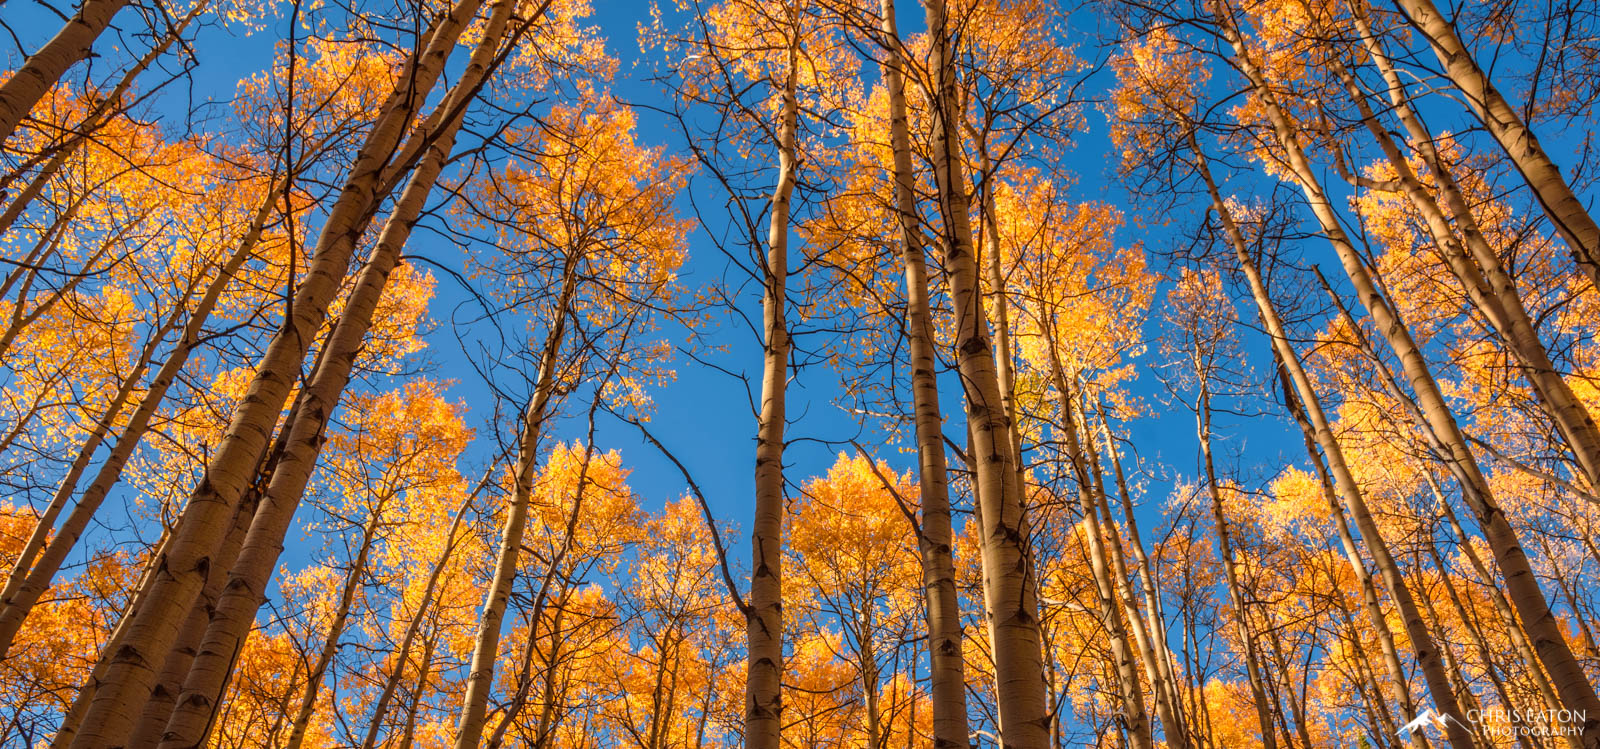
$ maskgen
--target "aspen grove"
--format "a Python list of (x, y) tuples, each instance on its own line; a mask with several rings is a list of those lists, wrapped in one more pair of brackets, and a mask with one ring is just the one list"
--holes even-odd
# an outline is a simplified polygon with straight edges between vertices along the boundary
[(0, 748), (933, 749), (1600, 749), (1600, 9), (1590, 0), (1081, 0), (12, 0), (0, 3), (0, 729)]

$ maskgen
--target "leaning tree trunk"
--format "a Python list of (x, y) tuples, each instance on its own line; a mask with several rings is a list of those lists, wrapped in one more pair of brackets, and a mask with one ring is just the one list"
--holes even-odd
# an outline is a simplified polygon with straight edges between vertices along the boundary
[(84, 0), (78, 11), (49, 42), (30, 56), (18, 70), (0, 86), (0, 144), (4, 143), (33, 108), (70, 68), (88, 56), (93, 43), (119, 11), (128, 4), (128, 0)]
[[(326, 429), (339, 403), (388, 280), (448, 156), (461, 121), (458, 113), (437, 136), (400, 196), (354, 286), (314, 370), (310, 383), (301, 392), (289, 421), (282, 457), (276, 461), (264, 496), (206, 632), (164, 736), (163, 747), (183, 747), (201, 744), (218, 708), (228, 676), (259, 609), (291, 523), (319, 457)], [(471, 64), (442, 106), (462, 105), (487, 72), (487, 58), (498, 46), (508, 11), (492, 18)]]
[(745, 690), (745, 740), (747, 749), (776, 749), (780, 746), (783, 666), (782, 567), (786, 388), (790, 342), (786, 319), (787, 271), (791, 197), (796, 181), (798, 112), (797, 85), (799, 57), (798, 19), (791, 19), (778, 134), (778, 174), (771, 198), (769, 234), (763, 276), (763, 332), (764, 358), (755, 465), (751, 587), (746, 611), (747, 675)]
[(923, 239), (917, 210), (900, 44), (893, 0), (881, 0), (882, 29), (887, 45), (883, 74), (888, 90), (897, 218), (900, 229), (907, 288), (907, 325), (912, 373), (912, 391), (919, 464), (919, 488), (922, 514), (918, 540), (923, 566), (929, 646), (934, 749), (966, 749), (969, 742), (960, 613), (956, 590), (948, 476), (937, 380), (937, 367)]
[[(1197, 435), (1201, 451), (1206, 488), (1212, 515), (1217, 544), (1230, 604), (1233, 610), (1233, 623), (1239, 642), (1264, 747), (1274, 749), (1278, 742), (1273, 730), (1273, 703), (1266, 691), (1265, 679), (1249, 622), (1247, 603), (1239, 576), (1239, 564), (1234, 550), (1220, 486), (1216, 477), (1211, 445), (1211, 410), (1208, 384), (1202, 379), (1200, 395), (1196, 405)], [(1207, 375), (1202, 371), (1196, 371), (1203, 378)]]
[(133, 726), (161, 665), (203, 584), (210, 561), (225, 535), (225, 528), (276, 423), (312, 339), (326, 318), (327, 311), (348, 271), (355, 243), (370, 221), (384, 167), (417, 108), (437, 80), (459, 34), (477, 10), (479, 0), (460, 0), (443, 22), (432, 26), (419, 41), (428, 45), (406, 65), (397, 88), (383, 106), (316, 243), (309, 272), (294, 294), (292, 310), (267, 348), (247, 392), (190, 499), (152, 585), (148, 601), (135, 612), (126, 637), (105, 672), (73, 745), (85, 749), (119, 745)]
[(1359, 12), (1355, 23), (1387, 84), (1391, 107), (1407, 133), (1410, 145), (1420, 154), (1434, 176), (1435, 183), (1460, 231), (1454, 230), (1438, 201), (1430, 194), (1393, 137), (1378, 120), (1354, 78), (1338, 62), (1334, 63), (1365, 123), (1399, 177), (1403, 192), (1421, 216), (1438, 250), (1501, 343), (1517, 363), (1518, 369), (1571, 451), (1590, 486), (1600, 487), (1600, 428), (1552, 361), (1512, 278), (1485, 237), (1468, 202), (1454, 178), (1451, 165), (1439, 153), (1432, 136), (1412, 109), (1401, 81)]
[(1450, 21), (1446, 20), (1431, 0), (1395, 0), (1409, 23), (1430, 45), (1449, 79), (1462, 93), (1468, 106), (1500, 145), (1529, 186), (1557, 231), (1567, 243), (1579, 268), (1600, 291), (1600, 228), (1522, 118), (1494, 85), (1463, 44)]
[[(1161, 601), (1154, 584), (1148, 554), (1143, 546), (1126, 477), (1103, 401), (1097, 405), (1102, 434), (1112, 466), (1129, 543), (1133, 551), (1136, 573), (1144, 606), (1144, 622), (1141, 629), (1146, 632), (1149, 666), (1153, 671), (1149, 677), (1159, 696), (1163, 694), (1171, 717), (1162, 716), (1167, 742), (1177, 749), (1186, 749), (1196, 739), (1188, 722), (1183, 698), (1171, 659)], [(1126, 563), (1119, 544), (1114, 550), (1121, 579), (1127, 581)], [(1108, 527), (1115, 527), (1111, 511), (1102, 493), (1102, 513)], [(1132, 592), (1123, 592), (1126, 600), (1133, 601)]]
[(341, 638), (358, 591), (366, 576), (367, 561), (376, 541), (384, 505), (393, 496), (391, 490), (370, 510), (371, 516), (363, 529), (360, 545), (344, 582), (334, 613), (322, 646), (309, 671), (285, 747), (289, 749), (299, 749), (303, 744), (314, 712), (323, 678), (338, 651)]
[[(1278, 357), (1295, 389), (1298, 400), (1322, 450), (1335, 484), (1401, 614), (1418, 663), (1422, 670), (1435, 706), (1453, 716), (1463, 716), (1438, 651), (1400, 570), (1368, 507), (1323, 409), (1309, 377), (1291, 344), (1286, 327), (1272, 302), (1263, 278), (1247, 244), (1213, 178), (1196, 141), (1191, 140), (1195, 152), (1196, 166), (1207, 185), (1213, 209), (1217, 211), (1238, 263), (1248, 282), (1258, 311)], [(1471, 734), (1459, 724), (1450, 724), (1446, 734), (1455, 749), (1472, 749), (1475, 745)]]
[(1586, 740), (1600, 745), (1600, 700), (1566, 641), (1512, 526), (1497, 502), (1408, 327), (1378, 289), (1364, 261), (1343, 230), (1333, 207), (1299, 141), (1299, 137), (1259, 69), (1253, 63), (1231, 18), (1219, 14), (1219, 26), (1235, 52), (1234, 59), (1260, 97), (1278, 143), (1284, 149), (1291, 172), (1357, 292), (1357, 296), (1403, 366), (1432, 435), (1448, 450), (1441, 456), (1461, 484), (1464, 496), (1474, 511), (1505, 578), (1507, 590), (1566, 708), (1586, 716), (1582, 730)]
[(1041, 749), (1050, 743), (1035, 577), (1023, 531), (1024, 505), (1015, 476), (1015, 457), (984, 313), (969, 216), (956, 91), (956, 66), (945, 0), (926, 0), (927, 24), (932, 42), (931, 67), (935, 82), (933, 116), (933, 164), (945, 234), (945, 265), (948, 271), (956, 330), (954, 336), (972, 436), (976, 492), (982, 505), (981, 552), (992, 625), (1002, 745), (1016, 749)]
[[(167, 392), (201, 341), (205, 324), (234, 275), (253, 254), (279, 192), (274, 188), (263, 200), (234, 253), (220, 269), (186, 322), (178, 340), (153, 378), (94, 477), (59, 529), (44, 542), (37, 559), (24, 569), (20, 567), (22, 559), (33, 555), (27, 548), (0, 598), (0, 657), (4, 657), (27, 615), (39, 598), (48, 588), (77, 541), (87, 529), (96, 511), (120, 479), (121, 471), (148, 430), (150, 421), (163, 403)], [(18, 570), (25, 576), (16, 577)]]

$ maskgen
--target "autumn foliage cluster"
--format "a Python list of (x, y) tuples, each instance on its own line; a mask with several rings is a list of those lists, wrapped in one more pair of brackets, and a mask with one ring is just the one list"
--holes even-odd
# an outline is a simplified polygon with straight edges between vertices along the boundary
[[(0, 105), (0, 747), (455, 747), (1191, 749), (1600, 747), (1600, 261), (1593, 104), (1600, 91), (1600, 12), (1585, 2), (1436, 4), (1434, 0), (951, 0), (679, 0), (629, 10), (587, 0), (291, 0), (85, 0), (0, 5), (7, 33)], [(709, 433), (739, 434), (744, 463), (708, 463)]]

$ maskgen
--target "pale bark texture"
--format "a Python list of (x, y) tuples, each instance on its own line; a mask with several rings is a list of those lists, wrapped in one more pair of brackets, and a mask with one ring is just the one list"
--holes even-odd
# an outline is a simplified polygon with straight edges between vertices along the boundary
[(907, 290), (907, 326), (912, 374), (912, 393), (918, 456), (921, 520), (918, 541), (921, 554), (929, 636), (930, 675), (935, 749), (967, 749), (968, 728), (961, 626), (952, 550), (953, 536), (948, 489), (948, 471), (937, 382), (937, 369), (924, 246), (917, 207), (904, 86), (902, 48), (896, 27), (894, 0), (882, 0), (881, 8), (886, 60), (882, 70), (888, 91), (894, 170), (896, 217), (900, 229)]
[(1451, 22), (1445, 19), (1431, 0), (1394, 0), (1411, 25), (1429, 43), (1448, 78), (1460, 91), (1469, 107), (1503, 149), (1529, 186), (1559, 234), (1568, 245), (1581, 272), (1600, 289), (1600, 228), (1540, 144), (1532, 130), (1502, 94), (1466, 48)]
[(933, 94), (933, 163), (944, 230), (945, 259), (954, 311), (958, 364), (971, 432), (976, 493), (982, 506), (981, 551), (992, 629), (1002, 746), (1008, 749), (1042, 749), (1050, 744), (1050, 714), (1046, 697), (1035, 574), (1028, 556), (1023, 516), (1024, 505), (1017, 482), (1010, 419), (1004, 409), (993, 349), (989, 340), (974, 250), (961, 143), (952, 32), (944, 0), (925, 0), (931, 42), (931, 72), (936, 84)]
[[(1244, 238), (1197, 148), (1197, 166), (1208, 185), (1213, 209), (1217, 211), (1241, 269), (1247, 278), (1256, 306), (1275, 351), (1291, 382), (1331, 473), (1337, 490), (1351, 514), (1390, 594), (1400, 612), (1418, 664), (1422, 671), (1435, 707), (1452, 715), (1463, 715), (1432, 637), (1416, 606), (1402, 574), (1366, 504), (1365, 499), (1349, 468), (1311, 381), (1290, 342), (1287, 329), (1270, 298), (1265, 282)], [(1454, 749), (1473, 749), (1475, 744), (1470, 732), (1458, 725), (1453, 724), (1446, 729), (1449, 740)], [(1404, 720), (1409, 722), (1415, 715), (1405, 715)]]
[(481, 741), (499, 648), (502, 623), (514, 582), (531, 502), (537, 464), (537, 451), (554, 393), (559, 361), (578, 278), (579, 248), (569, 251), (563, 271), (563, 283), (541, 355), (540, 370), (533, 395), (523, 413), (517, 463), (513, 481), (513, 493), (507, 508), (493, 575), (486, 596), (472, 655), (463, 707), (455, 745), (459, 749), (477, 747)]
[(107, 27), (114, 16), (128, 4), (128, 0), (84, 0), (78, 11), (48, 43), (28, 57), (22, 66), (0, 86), (0, 144), (8, 139), (31, 110), (70, 68), (88, 56), (93, 43)]
[(1600, 744), (1600, 700), (1566, 641), (1512, 526), (1497, 502), (1408, 327), (1378, 289), (1362, 257), (1343, 230), (1335, 210), (1276, 97), (1249, 54), (1231, 18), (1219, 17), (1219, 26), (1234, 51), (1234, 59), (1263, 102), (1274, 133), (1287, 158), (1289, 166), (1324, 234), (1340, 259), (1360, 301), (1402, 365), (1430, 430), (1447, 451), (1440, 456), (1461, 484), (1463, 495), (1477, 516), (1505, 580), (1507, 590), (1566, 708), (1586, 714), (1585, 740)]
[(1359, 11), (1354, 22), (1385, 82), (1390, 108), (1402, 125), (1409, 144), (1429, 168), (1444, 206), (1422, 183), (1392, 135), (1380, 123), (1353, 78), (1337, 66), (1366, 125), (1399, 176), (1403, 192), (1422, 217), (1432, 239), (1471, 299), (1504, 347), (1512, 355), (1542, 409), (1550, 416), (1590, 486), (1600, 486), (1600, 428), (1553, 362), (1516, 285), (1497, 252), (1487, 241), (1468, 200), (1455, 178), (1452, 166), (1438, 151), (1433, 136), (1417, 114), (1394, 67)]
[(461, 31), (477, 10), (478, 0), (462, 0), (441, 23), (434, 24), (418, 43), (428, 45), (403, 69), (399, 86), (384, 104), (315, 245), (308, 274), (295, 292), (292, 310), (268, 346), (247, 391), (185, 509), (152, 586), (147, 604), (134, 613), (126, 636), (102, 678), (73, 746), (85, 749), (120, 745), (134, 724), (164, 660), (202, 586), (232, 514), (284, 406), (311, 341), (347, 273), (355, 243), (370, 221), (382, 171), (417, 108), (437, 81)]
[(324, 443), (326, 426), (335, 412), (390, 275), (451, 149), (459, 119), (453, 119), (446, 131), (440, 134), (402, 193), (356, 283), (320, 357), (310, 382), (301, 392), (292, 412), (282, 455), (273, 468), (266, 491), (206, 631), (205, 638), (184, 683), (179, 702), (163, 735), (162, 747), (186, 747), (201, 744), (220, 702), (227, 678), (262, 603), (285, 538)]
[[(745, 744), (748, 749), (776, 749), (780, 746), (783, 666), (782, 563), (784, 536), (784, 465), (786, 398), (790, 341), (786, 318), (790, 203), (796, 180), (799, 105), (796, 91), (800, 48), (798, 17), (787, 18), (790, 27), (777, 133), (777, 174), (770, 200), (769, 228), (764, 263), (760, 271), (763, 287), (762, 310), (763, 371), (756, 439), (754, 483), (754, 516), (751, 533), (751, 581), (746, 611), (747, 677), (745, 688)], [(785, 5), (788, 13), (797, 15), (798, 9)]]

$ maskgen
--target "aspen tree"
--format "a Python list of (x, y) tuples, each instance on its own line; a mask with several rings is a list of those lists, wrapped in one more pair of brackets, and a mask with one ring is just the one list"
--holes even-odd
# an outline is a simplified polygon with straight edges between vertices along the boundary
[(966, 194), (965, 160), (962, 154), (952, 44), (954, 30), (944, 0), (926, 0), (927, 24), (932, 42), (933, 162), (944, 229), (945, 260), (955, 312), (955, 339), (969, 425), (972, 429), (977, 495), (983, 506), (981, 538), (987, 596), (990, 600), (1002, 743), (1018, 749), (1045, 747), (1049, 741), (1040, 627), (1033, 571), (1022, 532), (1024, 507), (1015, 478), (1015, 459), (982, 304)]
[(921, 516), (917, 540), (923, 561), (933, 705), (934, 745), (938, 749), (962, 749), (968, 745), (968, 726), (960, 614), (956, 591), (948, 470), (937, 381), (937, 365), (921, 219), (917, 210), (906, 98), (903, 48), (897, 29), (894, 0), (881, 0), (882, 30), (885, 41), (883, 75), (888, 89), (896, 222), (900, 230), (907, 296), (907, 328), (910, 344)]

